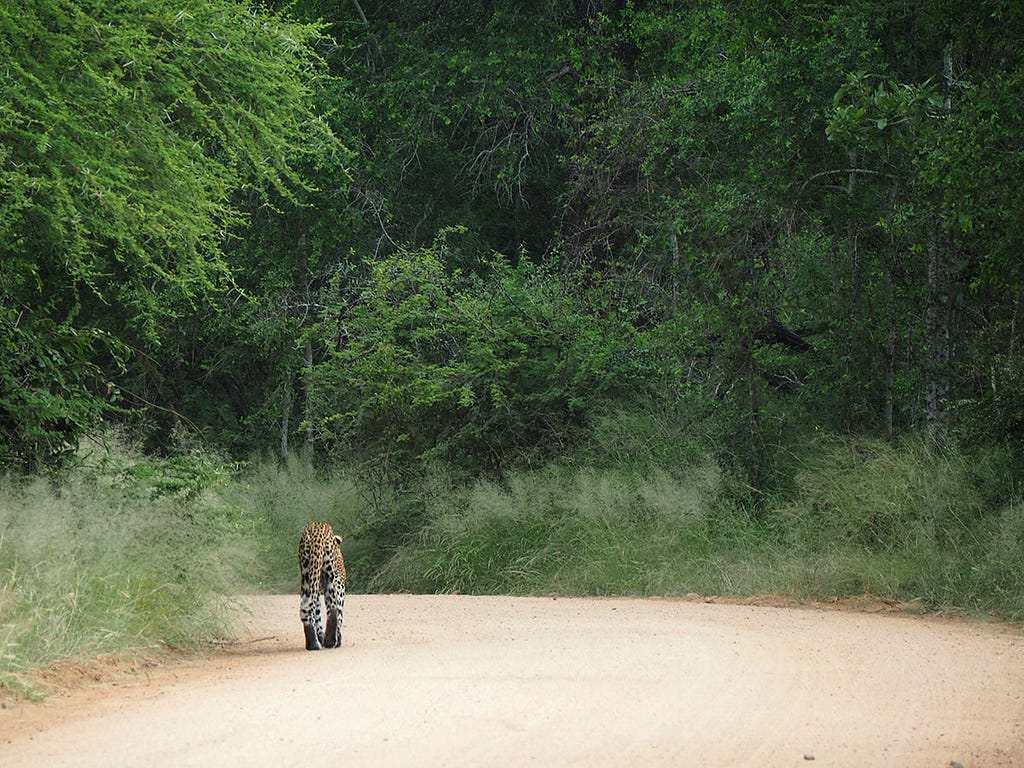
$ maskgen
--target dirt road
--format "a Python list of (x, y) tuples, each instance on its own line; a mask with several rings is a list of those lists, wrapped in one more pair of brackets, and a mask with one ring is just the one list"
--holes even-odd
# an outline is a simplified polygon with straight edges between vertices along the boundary
[(1004, 628), (916, 616), (678, 601), (351, 595), (347, 605), (344, 648), (314, 653), (303, 651), (296, 596), (256, 598), (245, 629), (252, 640), (210, 660), (161, 666), (147, 675), (81, 689), (45, 702), (0, 710), (0, 766), (130, 766), (147, 768), (228, 765), (285, 767), (306, 764), (352, 766), (911, 766), (1024, 766), (1024, 635)]

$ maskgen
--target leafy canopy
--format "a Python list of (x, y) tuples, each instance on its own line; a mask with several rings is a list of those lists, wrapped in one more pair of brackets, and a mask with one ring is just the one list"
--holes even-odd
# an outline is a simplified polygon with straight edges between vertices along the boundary
[[(14, 0), (0, 6), (0, 56), (5, 64), (0, 90), (0, 346), (5, 352), (0, 368), (0, 419), (6, 444), (49, 443), (56, 433), (48, 424), (59, 413), (72, 420), (68, 433), (77, 434), (83, 416), (97, 414), (88, 374), (59, 378), (44, 372), (50, 363), (83, 373), (95, 340), (107, 334), (120, 339), (128, 328), (158, 343), (160, 324), (230, 277), (221, 246), (243, 220), (235, 196), (240, 189), (289, 195), (304, 185), (294, 168), (301, 156), (331, 151), (336, 141), (310, 109), (312, 86), (320, 67), (311, 47), (319, 28), (228, 0), (183, 5), (165, 0)], [(33, 359), (46, 349), (69, 356), (65, 361)], [(46, 408), (31, 407), (32, 400), (45, 402)]]

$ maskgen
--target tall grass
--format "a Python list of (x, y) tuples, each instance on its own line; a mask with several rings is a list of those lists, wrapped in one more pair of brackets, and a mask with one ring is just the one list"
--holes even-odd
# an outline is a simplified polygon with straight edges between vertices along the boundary
[(432, 493), (424, 527), (377, 573), (371, 585), (374, 589), (482, 593), (676, 595), (691, 593), (748, 596), (770, 593), (806, 600), (868, 596), (917, 603), (924, 609), (958, 609), (1024, 621), (1024, 502), (1015, 492), (1011, 458), (999, 452), (970, 456), (932, 450), (919, 443), (891, 444), (835, 439), (809, 447), (790, 493), (756, 501), (733, 477), (708, 460), (687, 470), (560, 466), (513, 474), (506, 483), (479, 482), (467, 488), (451, 487), (447, 495)]
[(731, 482), (713, 463), (705, 463), (679, 475), (660, 470), (574, 468), (553, 466), (541, 471), (512, 474), (504, 486), (484, 481), (465, 489), (454, 488), (427, 513), (431, 522), (376, 575), (374, 588), (485, 593), (536, 593), (647, 595), (741, 592), (749, 589), (749, 554), (763, 543), (763, 527), (745, 510), (731, 501), (725, 487)]
[(57, 483), (41, 479), (28, 481), (6, 478), (0, 481), (0, 686), (27, 687), (26, 670), (67, 658), (90, 657), (113, 651), (193, 646), (197, 639), (221, 636), (230, 629), (223, 624), (222, 596), (238, 590), (240, 565), (252, 563), (251, 523), (221, 498), (218, 485), (228, 476), (208, 461), (183, 457), (170, 462), (144, 460), (119, 448), (114, 453), (102, 452), (99, 461), (89, 459)]
[(806, 600), (865, 596), (915, 602), (923, 609), (955, 609), (1024, 622), (1024, 505), (1013, 455), (997, 449), (965, 455), (912, 442), (896, 444), (836, 438), (809, 445), (788, 463), (795, 469), (783, 492), (756, 494), (713, 459), (690, 450), (683, 461), (672, 462), (669, 442), (614, 441), (614, 451), (509, 474), (500, 481), (465, 482), (440, 469), (398, 486), (366, 481), (354, 470), (319, 471), (302, 462), (256, 461), (243, 472), (188, 450), (173, 459), (148, 459), (121, 447), (86, 459), (59, 483), (0, 479), (0, 685), (25, 685), (25, 671), (61, 659), (129, 649), (192, 645), (199, 639), (230, 635), (224, 597), (249, 590), (298, 593), (297, 542), (305, 522), (326, 519), (343, 535), (352, 591), (623, 595), (780, 595)]
[(283, 465), (274, 460), (257, 461), (239, 477), (230, 495), (233, 505), (246, 510), (254, 525), (253, 536), (258, 555), (247, 574), (250, 584), (256, 589), (274, 592), (297, 592), (299, 585), (298, 560), (298, 542), (305, 525), (312, 520), (328, 521), (343, 538), (346, 563), (357, 588), (375, 555), (374, 538), (367, 534), (367, 506), (364, 495), (351, 473), (342, 470), (330, 471), (317, 470), (307, 462), (294, 458)]
[(785, 545), (813, 565), (813, 583), (829, 585), (839, 593), (869, 592), (900, 599), (913, 599), (933, 608), (957, 608), (1024, 621), (1024, 509), (1014, 459), (1006, 450), (990, 449), (964, 454), (952, 449), (940, 451), (922, 442), (908, 441), (893, 445), (876, 440), (826, 440), (817, 446), (796, 476), (798, 491), (773, 511)]

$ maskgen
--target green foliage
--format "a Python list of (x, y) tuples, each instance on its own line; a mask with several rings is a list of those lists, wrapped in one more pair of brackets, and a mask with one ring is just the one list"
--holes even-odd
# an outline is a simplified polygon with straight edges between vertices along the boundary
[(29, 685), (25, 671), (67, 658), (88, 657), (113, 651), (192, 647), (198, 642), (230, 633), (226, 596), (237, 593), (253, 561), (252, 530), (248, 516), (223, 501), (226, 473), (214, 475), (197, 461), (194, 479), (181, 488), (184, 473), (181, 462), (163, 468), (114, 443), (114, 450), (87, 457), (57, 485), (44, 480), (18, 481), (6, 477), (0, 485), (0, 685), (22, 688)]
[(629, 347), (628, 327), (602, 317), (561, 280), (522, 259), (516, 267), (497, 255), (480, 264), (477, 275), (445, 270), (450, 244), (444, 237), (429, 248), (403, 252), (371, 263), (371, 275), (356, 297), (328, 313), (319, 329), (320, 343), (332, 351), (314, 370), (312, 419), (332, 455), (401, 471), (419, 460), (439, 458), (472, 471), (482, 469), (500, 473), (506, 467), (573, 444), (596, 404), (636, 388), (646, 367)]
[[(17, 455), (64, 449), (87, 429), (94, 428), (103, 404), (104, 372), (114, 376), (129, 344), (157, 344), (164, 326), (231, 279), (221, 248), (226, 236), (244, 220), (230, 195), (244, 187), (287, 195), (306, 184), (293, 169), (298, 157), (330, 151), (335, 140), (309, 109), (310, 83), (318, 67), (310, 48), (318, 29), (224, 0), (188, 10), (169, 2), (102, 3), (28, 0), (5, 4), (0, 12), (0, 52), (6, 65), (0, 111), (0, 303), (4, 350), (15, 358), (0, 368), (0, 388), (11, 393), (3, 420), (20, 423), (26, 416), (19, 400), (40, 401), (42, 417), (4, 431), (5, 451)], [(55, 375), (43, 355), (49, 355), (64, 375)]]
[[(109, 382), (123, 386), (127, 405), (147, 404), (152, 445), (166, 449), (173, 423), (186, 420), (240, 458), (252, 451), (319, 451), (321, 460), (357, 456), (377, 468), (441, 457), (474, 474), (548, 456), (579, 442), (608, 411), (645, 402), (654, 414), (673, 413), (712, 437), (716, 456), (743, 468), (751, 484), (765, 490), (789, 480), (772, 462), (777, 448), (821, 429), (885, 436), (916, 430), (936, 415), (980, 414), (987, 435), (1002, 439), (1017, 417), (988, 419), (989, 404), (1017, 408), (1002, 383), (1019, 346), (1018, 183), (1020, 12), (992, 1), (966, 12), (945, 2), (924, 12), (918, 4), (848, 2), (776, 9), (641, 2), (590, 13), (594, 6), (430, 3), (334, 5), (311, 1), (288, 5), (286, 12), (324, 21), (320, 28), (224, 3), (181, 19), (155, 7), (100, 43), (61, 26), (45, 62), (17, 63), (29, 75), (77, 55), (89, 64), (71, 85), (85, 92), (109, 63), (109, 99), (94, 96), (89, 121), (58, 121), (51, 132), (77, 147), (100, 130), (119, 138), (126, 97), (150, 99), (140, 114), (161, 117), (141, 148), (124, 137), (104, 150), (102, 170), (131, 149), (139, 158), (138, 192), (130, 192), (124, 169), (106, 179), (113, 195), (171, 195), (166, 212), (193, 250), (171, 253), (141, 226), (117, 242), (127, 208), (101, 220), (104, 235), (76, 274), (24, 256), (4, 263), (14, 318), (37, 300), (50, 323), (124, 342), (114, 361), (95, 341), (80, 383), (50, 393), (54, 405), (80, 397), (98, 412)], [(15, 241), (29, 224), (22, 192), (34, 163), (67, 183), (68, 170), (36, 147), (22, 125), (5, 182), (12, 193), (2, 218)], [(238, 86), (240, 61), (282, 41), (258, 38), (249, 20), (266, 20), (300, 43), (279, 61), (256, 60), (260, 78)], [(178, 150), (199, 153), (195, 168), (216, 168), (206, 192), (242, 188), (242, 194), (203, 197), (225, 208), (225, 219), (190, 200), (205, 191), (176, 161)], [(782, 323), (814, 346), (807, 354), (764, 339), (765, 323)], [(207, 59), (198, 24), (223, 24), (230, 51)], [(413, 270), (411, 297), (386, 301), (386, 269)], [(247, 226), (225, 245), (229, 219), (245, 212)], [(169, 68), (202, 58), (194, 82)], [(321, 63), (308, 50), (319, 28), (335, 37), (318, 43)], [(314, 115), (356, 152), (340, 151)], [(80, 4), (101, 21), (116, 12)]]
[(373, 588), (478, 593), (680, 595), (691, 593), (748, 596), (776, 594), (807, 601), (866, 596), (916, 604), (927, 610), (961, 609), (1017, 620), (1024, 616), (1024, 520), (1005, 456), (986, 455), (991, 464), (979, 469), (977, 459), (937, 453), (912, 443), (898, 448), (875, 442), (836, 440), (816, 445), (792, 492), (753, 506), (736, 476), (707, 461), (670, 474), (658, 468), (592, 468), (551, 465), (542, 470), (511, 473), (503, 486), (486, 480), (429, 497), (423, 530), (404, 544), (374, 578)]
[(0, 305), (0, 454), (0, 466), (18, 465), (32, 469), (41, 469), (48, 463), (59, 462), (76, 449), (79, 437), (85, 430), (98, 422), (103, 411), (112, 404), (108, 392), (97, 391), (97, 383), (103, 381), (103, 372), (94, 360), (99, 346), (116, 352), (118, 346), (98, 329), (79, 328), (70, 320), (58, 322), (46, 317), (38, 317)]
[(139, 283), (173, 286), (190, 295), (208, 290), (226, 267), (218, 258), (223, 232), (239, 222), (227, 195), (249, 179), (283, 191), (300, 182), (290, 165), (294, 153), (310, 141), (330, 141), (302, 104), (309, 96), (304, 74), (313, 62), (307, 47), (316, 30), (228, 2), (209, 3), (187, 12), (170, 3), (135, 3), (136, 8), (89, 2), (60, 3), (32, 0), (5, 7), (1, 19), (8, 76), (1, 117), (6, 160), (8, 193), (3, 240), (40, 280), (59, 270), (107, 300), (114, 289), (129, 288), (140, 294)]

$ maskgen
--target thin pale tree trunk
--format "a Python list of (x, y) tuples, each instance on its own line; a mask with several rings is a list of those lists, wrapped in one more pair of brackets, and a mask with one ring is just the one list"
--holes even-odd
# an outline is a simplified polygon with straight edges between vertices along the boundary
[(311, 339), (307, 337), (305, 345), (304, 359), (305, 373), (304, 391), (305, 404), (305, 433), (302, 451), (303, 457), (310, 461), (313, 456), (313, 429), (311, 416), (312, 410), (313, 351)]
[(280, 438), (280, 458), (282, 462), (287, 461), (288, 458), (289, 446), (290, 415), (292, 403), (291, 382), (286, 379), (283, 389), (281, 406), (282, 410)]

